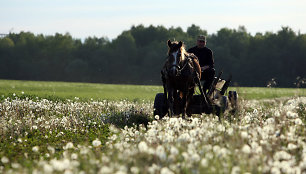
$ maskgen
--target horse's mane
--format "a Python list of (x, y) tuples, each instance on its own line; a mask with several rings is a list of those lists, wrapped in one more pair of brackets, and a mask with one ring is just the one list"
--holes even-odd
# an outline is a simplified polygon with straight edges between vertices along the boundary
[(181, 48), (182, 60), (185, 60), (185, 56), (188, 54), (185, 48), (185, 47), (184, 43)]
[[(180, 49), (181, 50), (182, 60), (182, 61), (185, 60), (185, 56), (189, 54), (186, 50), (185, 48), (185, 44), (183, 43)], [(177, 41), (173, 41), (172, 44), (174, 44), (178, 45), (180, 43)], [(170, 48), (169, 47), (167, 54), (168, 56), (170, 52)]]

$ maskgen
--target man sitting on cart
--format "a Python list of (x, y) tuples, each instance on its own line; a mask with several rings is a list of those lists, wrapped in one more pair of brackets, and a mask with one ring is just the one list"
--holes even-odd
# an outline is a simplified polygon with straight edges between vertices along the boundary
[(189, 51), (186, 52), (192, 53), (198, 57), (200, 66), (202, 71), (201, 80), (204, 81), (203, 88), (204, 92), (206, 93), (213, 81), (215, 74), (214, 63), (213, 54), (212, 50), (206, 47), (206, 37), (202, 35), (201, 35), (197, 37), (197, 45), (187, 50)]

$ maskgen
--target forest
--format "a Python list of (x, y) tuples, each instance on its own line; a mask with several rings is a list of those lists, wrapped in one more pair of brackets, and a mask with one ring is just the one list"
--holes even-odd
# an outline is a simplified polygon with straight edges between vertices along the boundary
[(281, 27), (279, 31), (251, 34), (243, 25), (236, 29), (222, 28), (215, 33), (210, 34), (205, 30), (196, 25), (189, 26), (186, 31), (179, 27), (150, 26), (136, 25), (123, 32), (117, 37), (111, 40), (106, 37), (99, 38), (94, 36), (83, 39), (75, 38), (68, 33), (63, 34), (57, 33), (53, 35), (34, 34), (30, 32), (11, 33), (0, 38), (0, 79), (34, 80), (41, 81), (65, 81), (119, 84), (161, 85), (160, 71), (167, 56), (167, 39), (183, 41), (187, 49), (196, 45), (196, 36), (201, 35), (207, 35), (207, 47), (213, 50), (216, 72), (223, 71), (224, 77), (233, 76), (232, 86), (255, 86), (262, 87), (266, 86), (281, 87), (305, 87), (306, 67), (306, 34), (294, 31), (289, 27)]

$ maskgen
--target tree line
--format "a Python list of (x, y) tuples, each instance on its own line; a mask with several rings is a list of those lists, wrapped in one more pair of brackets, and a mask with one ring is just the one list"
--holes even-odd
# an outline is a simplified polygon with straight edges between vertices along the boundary
[(271, 80), (276, 82), (275, 86), (282, 87), (293, 87), (297, 85), (297, 81), (301, 83), (306, 76), (306, 35), (299, 32), (294, 32), (290, 27), (283, 27), (275, 33), (271, 32), (259, 33), (252, 35), (248, 33), (245, 27), (241, 26), (237, 29), (223, 28), (213, 34), (208, 34), (206, 30), (202, 29), (198, 26), (192, 25), (185, 31), (179, 27), (166, 28), (163, 26), (147, 26), (140, 25), (133, 26), (128, 30), (123, 32), (116, 38), (110, 41), (107, 37), (88, 37), (84, 41), (72, 37), (69, 33), (63, 34), (56, 33), (55, 35), (35, 35), (30, 32), (11, 33), (4, 37), (0, 38), (0, 79), (7, 79), (33, 80), (54, 81), (67, 81), (84, 82), (130, 84), (145, 84), (156, 85), (161, 84), (160, 75), (160, 71), (166, 58), (167, 46), (166, 41), (170, 39), (184, 42), (187, 49), (195, 45), (197, 35), (207, 35), (207, 47), (213, 50), (216, 68), (217, 72), (223, 70), (225, 76), (232, 74), (234, 84), (240, 86), (266, 86)]

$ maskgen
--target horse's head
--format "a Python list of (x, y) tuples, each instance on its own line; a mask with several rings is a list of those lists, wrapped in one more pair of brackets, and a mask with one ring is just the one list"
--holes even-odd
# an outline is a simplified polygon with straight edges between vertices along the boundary
[(182, 62), (185, 58), (185, 50), (182, 41), (176, 42), (177, 41), (172, 42), (169, 40), (167, 41), (168, 49), (168, 65), (167, 67), (169, 75), (173, 76), (177, 76), (180, 68), (180, 66)]

